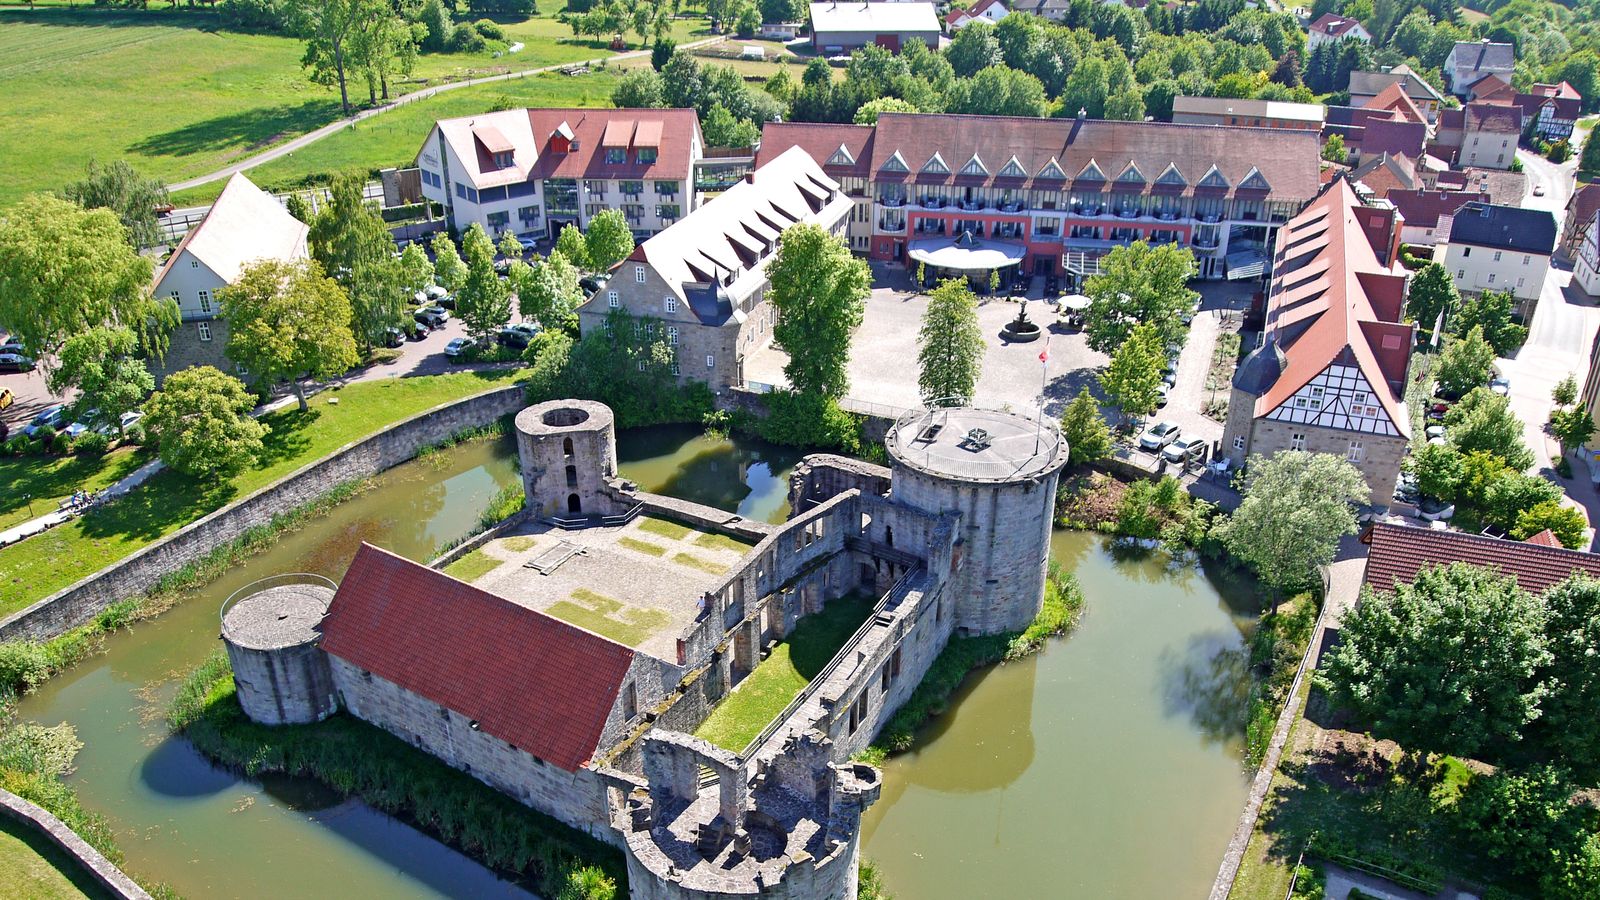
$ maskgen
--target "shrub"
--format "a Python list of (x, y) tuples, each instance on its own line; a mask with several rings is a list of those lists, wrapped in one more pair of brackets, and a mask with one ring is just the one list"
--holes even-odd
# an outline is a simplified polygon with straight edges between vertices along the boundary
[(473, 27), (482, 37), (492, 40), (506, 40), (505, 30), (498, 24), (488, 19), (478, 19), (473, 23)]
[(73, 442), (72, 447), (74, 452), (83, 456), (94, 457), (102, 456), (109, 450), (110, 440), (106, 435), (91, 431), (81, 435)]
[(26, 692), (44, 682), (51, 673), (48, 654), (43, 644), (30, 641), (7, 641), (0, 644), (0, 691), (15, 693)]
[(457, 26), (452, 32), (450, 42), (450, 49), (454, 52), (472, 53), (485, 51), (487, 44), (486, 40), (471, 24), (463, 24)]
[(21, 456), (26, 454), (31, 448), (31, 441), (27, 436), (20, 434), (16, 434), (4, 442), (3, 451), (6, 455), (15, 456)]
[(74, 440), (67, 432), (62, 431), (54, 434), (52, 438), (46, 445), (50, 452), (62, 455), (66, 455), (72, 452)]
[(32, 437), (38, 444), (41, 452), (47, 452), (56, 437), (57, 433), (53, 427), (47, 425), (41, 427), (35, 431)]
[(146, 433), (142, 425), (136, 424), (125, 429), (123, 432), (121, 440), (123, 444), (136, 445), (143, 446), (146, 442)]
[(831, 398), (800, 394), (790, 391), (778, 391), (767, 395), (768, 417), (757, 424), (757, 431), (762, 438), (775, 443), (810, 448), (837, 450), (849, 454), (856, 454), (861, 450), (860, 423), (857, 417), (845, 411)]

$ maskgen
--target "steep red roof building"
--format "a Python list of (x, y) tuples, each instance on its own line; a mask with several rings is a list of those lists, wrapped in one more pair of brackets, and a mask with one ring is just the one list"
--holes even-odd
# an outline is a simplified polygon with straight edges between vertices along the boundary
[(1378, 522), (1361, 538), (1370, 548), (1363, 582), (1375, 591), (1392, 591), (1397, 584), (1410, 584), (1423, 569), (1444, 566), (1457, 562), (1488, 568), (1515, 579), (1521, 588), (1531, 593), (1539, 593), (1577, 574), (1600, 578), (1600, 555), (1565, 549), (1547, 539), (1548, 531), (1521, 542), (1456, 531), (1432, 529)]

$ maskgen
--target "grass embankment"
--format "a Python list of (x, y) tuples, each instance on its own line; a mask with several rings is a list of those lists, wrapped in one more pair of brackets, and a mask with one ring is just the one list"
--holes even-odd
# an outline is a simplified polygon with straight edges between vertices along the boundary
[(872, 597), (852, 595), (827, 602), (821, 611), (802, 618), (791, 634), (721, 701), (695, 731), (696, 736), (739, 754), (823, 669), (872, 612), (875, 602)]
[(26, 828), (8, 817), (0, 817), (0, 885), (6, 885), (7, 896), (32, 900), (73, 900), (77, 898), (104, 898), (109, 896), (99, 885), (74, 859), (36, 831)]
[[(542, 895), (602, 900), (626, 894), (626, 872), (620, 852), (523, 805), (382, 730), (342, 714), (314, 724), (268, 727), (249, 722), (238, 705), (228, 659), (219, 651), (186, 678), (169, 710), (168, 723), (211, 759), (253, 777), (272, 772), (311, 777), (387, 813), (405, 819), (491, 867), (530, 880)], [(575, 881), (604, 882), (609, 886), (573, 894), (562, 891)]]
[(153, 454), (141, 448), (126, 447), (97, 458), (82, 456), (49, 456), (29, 455), (14, 457), (0, 457), (0, 484), (19, 486), (0, 493), (0, 531), (56, 510), (61, 502), (77, 491), (98, 491), (119, 481), (153, 458)]
[(1050, 637), (1065, 634), (1075, 627), (1083, 610), (1084, 598), (1074, 576), (1052, 562), (1049, 567), (1044, 603), (1037, 618), (1022, 632), (970, 637), (952, 636), (911, 696), (882, 729), (869, 747), (857, 756), (878, 766), (891, 755), (909, 750), (914, 744), (916, 733), (923, 724), (947, 710), (950, 698), (973, 671), (996, 663), (1020, 658), (1040, 650)]
[[(271, 430), (264, 440), (266, 450), (256, 465), (225, 481), (207, 482), (166, 469), (117, 501), (34, 537), (0, 550), (0, 617), (17, 611), (121, 559), (185, 525), (353, 441), (367, 437), (400, 420), (433, 407), (515, 382), (518, 371), (461, 373), (357, 383), (313, 397), (305, 414), (293, 408), (262, 417)], [(10, 486), (13, 492), (33, 493), (25, 479)]]
[[(32, 191), (55, 190), (79, 176), (88, 160), (126, 159), (142, 172), (170, 182), (198, 176), (322, 126), (341, 116), (337, 90), (313, 84), (300, 64), (305, 44), (292, 37), (218, 30), (218, 17), (207, 12), (80, 9), (9, 10), (0, 21), (0, 96), (6, 97), (7, 128), (0, 131), (0, 157), (7, 160), (7, 178), (0, 182), (0, 206)], [(494, 58), (489, 52), (420, 55), (413, 76), (391, 83), (391, 97), (445, 82), (610, 56), (606, 43), (577, 38), (551, 15), (503, 23), (508, 42), (523, 42), (523, 51)], [(707, 31), (703, 19), (681, 19), (674, 22), (673, 36), (683, 42)], [(366, 102), (366, 84), (353, 77), (349, 86), (352, 102)], [(427, 129), (413, 124), (406, 155), (414, 154)], [(492, 92), (484, 92), (468, 112), (487, 110)], [(358, 160), (379, 164), (363, 156), (343, 156), (336, 169)], [(126, 114), (130, 97), (138, 97), (138, 115)], [(610, 96), (608, 89), (596, 93), (598, 103)]]
[(1250, 662), (1253, 677), (1250, 696), (1250, 709), (1246, 729), (1246, 762), (1252, 768), (1259, 766), (1264, 758), (1279, 716), (1288, 699), (1288, 693), (1315, 627), (1320, 604), (1312, 594), (1303, 593), (1288, 599), (1261, 617), (1251, 641)]

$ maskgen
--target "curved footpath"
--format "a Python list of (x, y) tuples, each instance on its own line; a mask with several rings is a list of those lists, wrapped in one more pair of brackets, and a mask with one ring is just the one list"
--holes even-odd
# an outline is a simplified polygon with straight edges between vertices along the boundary
[[(256, 155), (201, 176), (169, 184), (166, 188), (171, 192), (178, 192), (230, 177), (234, 174), (274, 161), (362, 121), (409, 103), (432, 97), (440, 93), (467, 87), (526, 77), (574, 66), (624, 60), (649, 55), (648, 48), (606, 56), (549, 65), (495, 75), (447, 83), (401, 95), (387, 103), (335, 121)], [(693, 49), (723, 41), (726, 37), (718, 35), (683, 45), (681, 49)]]

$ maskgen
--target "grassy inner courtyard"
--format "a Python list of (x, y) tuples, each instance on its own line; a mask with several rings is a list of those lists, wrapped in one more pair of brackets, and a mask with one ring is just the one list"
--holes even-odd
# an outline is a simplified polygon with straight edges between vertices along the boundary
[(741, 752), (829, 662), (872, 612), (874, 599), (865, 595), (851, 595), (828, 602), (821, 611), (801, 619), (791, 634), (717, 705), (695, 732), (697, 736), (733, 752)]
[[(446, 375), (360, 382), (313, 397), (305, 414), (293, 407), (262, 417), (271, 430), (264, 440), (265, 451), (258, 463), (230, 479), (206, 481), (165, 469), (113, 504), (0, 550), (0, 616), (10, 614), (144, 547), (199, 518), (355, 441), (432, 407), (513, 383), (519, 372), (458, 372)], [(35, 467), (15, 470), (10, 492), (44, 497), (61, 487), (56, 467), (36, 456), (19, 460)], [(124, 455), (113, 454), (100, 461), (109, 473), (91, 467), (78, 470), (87, 486), (103, 482), (127, 463)]]
[(4, 896), (32, 900), (70, 900), (74, 898), (100, 898), (110, 896), (72, 858), (42, 836), (7, 817), (0, 817), (0, 886), (4, 886)]

